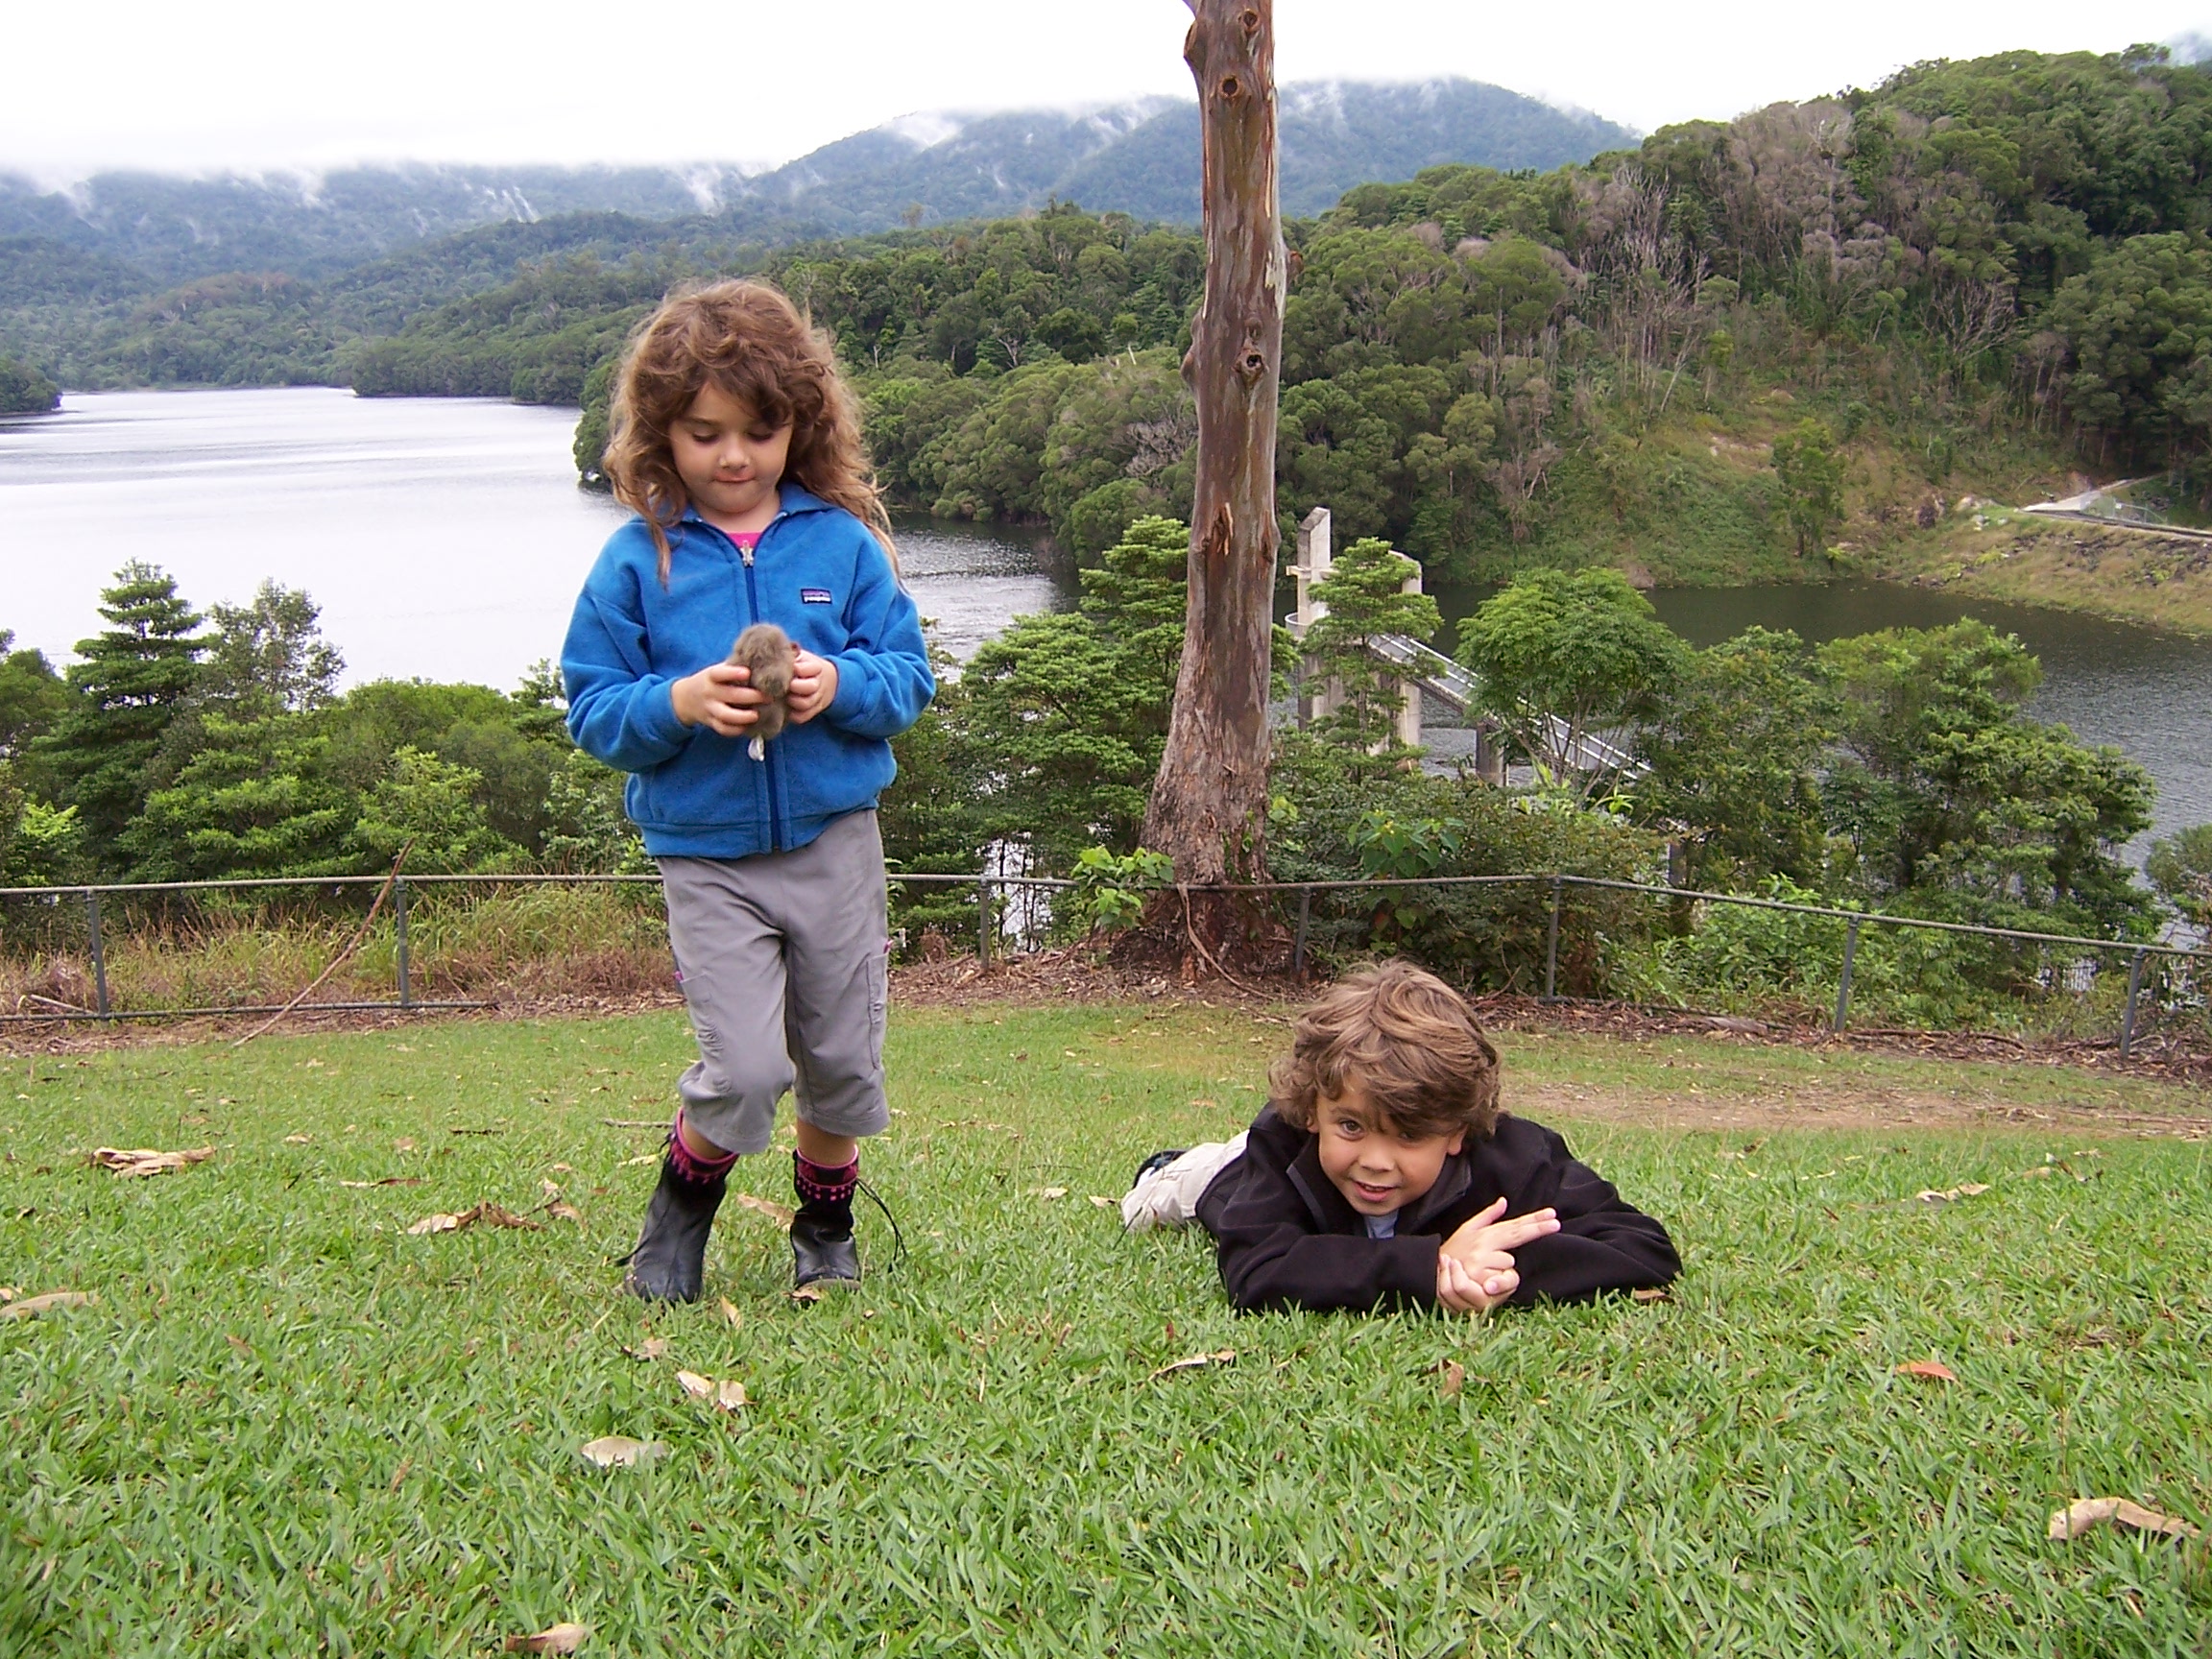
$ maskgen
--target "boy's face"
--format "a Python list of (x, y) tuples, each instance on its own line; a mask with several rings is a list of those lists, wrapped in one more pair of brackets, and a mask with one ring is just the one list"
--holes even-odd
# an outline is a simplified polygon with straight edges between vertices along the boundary
[(757, 530), (775, 515), (780, 481), (787, 462), (793, 427), (770, 428), (744, 404), (709, 382), (670, 426), (669, 441), (676, 469), (693, 503), (706, 519), (725, 529)]
[(1431, 1135), (1405, 1135), (1386, 1122), (1356, 1080), (1347, 1080), (1344, 1094), (1318, 1098), (1314, 1107), (1319, 1159), (1325, 1174), (1359, 1214), (1378, 1215), (1393, 1213), (1420, 1199), (1434, 1186), (1446, 1160), (1461, 1151), (1464, 1130)]

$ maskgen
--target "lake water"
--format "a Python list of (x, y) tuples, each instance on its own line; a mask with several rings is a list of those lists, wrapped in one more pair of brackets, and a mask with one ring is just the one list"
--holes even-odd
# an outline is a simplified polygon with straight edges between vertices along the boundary
[[(325, 632), (346, 654), (349, 681), (413, 676), (513, 685), (530, 662), (557, 654), (578, 585), (623, 510), (576, 487), (569, 450), (574, 413), (473, 399), (360, 399), (340, 389), (298, 389), (71, 395), (56, 416), (0, 421), (0, 625), (59, 661), (99, 626), (97, 591), (128, 558), (163, 565), (194, 602), (245, 601), (264, 576), (309, 590), (323, 608)], [(1882, 583), (1654, 592), (1661, 617), (1694, 642), (1706, 645), (1757, 622), (1820, 639), (1889, 626), (1933, 626), (1971, 613), (2017, 634), (2042, 660), (2046, 679), (2033, 709), (2089, 740), (2117, 743), (2149, 767), (2160, 784), (2157, 833), (2212, 819), (2212, 643), (2055, 611), (1984, 603)], [(964, 659), (1015, 614), (1071, 604), (1073, 571), (1038, 534), (922, 522), (901, 525), (902, 559), (911, 587), (946, 647)], [(1448, 614), (1463, 609), (1469, 596), (1444, 594)]]

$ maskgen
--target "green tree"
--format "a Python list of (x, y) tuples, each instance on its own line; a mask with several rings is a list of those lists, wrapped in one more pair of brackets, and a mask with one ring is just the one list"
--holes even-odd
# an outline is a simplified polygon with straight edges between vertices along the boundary
[(1833, 435), (1823, 422), (1810, 417), (1773, 442), (1770, 460), (1781, 485), (1785, 513), (1800, 559), (1823, 552), (1830, 535), (1842, 518), (1843, 464), (1836, 449)]
[(18, 756), (68, 705), (68, 688), (41, 652), (34, 648), (12, 649), (14, 636), (11, 630), (0, 629), (0, 759)]
[(202, 617), (178, 594), (174, 579), (154, 565), (134, 561), (125, 565), (102, 596), (100, 612), (111, 627), (76, 646), (80, 659), (65, 675), (71, 702), (33, 749), (51, 771), (60, 799), (77, 807), (94, 858), (107, 870), (118, 868), (120, 838), (143, 803), (148, 785), (147, 767), (161, 747), (163, 735), (201, 684)]
[(2133, 237), (2059, 288), (2050, 310), (2050, 325), (2065, 340), (2073, 361), (2065, 396), (2074, 419), (2124, 464), (2176, 464), (2190, 450), (2201, 452), (2212, 424), (2212, 243), (2200, 231)]
[(1323, 740), (1392, 765), (1408, 754), (1397, 741), (1395, 722), (1408, 692), (1370, 648), (1378, 637), (1396, 635), (1426, 642), (1442, 628), (1435, 601), (1423, 593), (1402, 591), (1407, 575), (1417, 574), (1420, 566), (1378, 538), (1357, 541), (1334, 558), (1329, 573), (1315, 588), (1313, 597), (1326, 607), (1326, 613), (1309, 629), (1301, 644), (1314, 677), (1329, 683), (1338, 705), (1312, 723), (1312, 732)]
[(0, 353), (0, 414), (46, 413), (57, 408), (60, 402), (60, 390), (51, 379), (35, 368), (12, 356)]
[(1689, 648), (1658, 620), (1649, 602), (1618, 571), (1594, 566), (1575, 573), (1545, 569), (1525, 574), (1462, 622), (1457, 660), (1482, 680), (1482, 707), (1553, 779), (1586, 801), (1618, 778), (1618, 766), (1589, 764), (1594, 753), (1587, 739), (1627, 727), (1650, 713), (1682, 673)]
[(2153, 888), (2197, 926), (2212, 928), (2212, 825), (2199, 825), (2153, 843), (2145, 868)]
[(168, 785), (153, 791), (119, 841), (133, 879), (153, 881), (337, 874), (361, 869), (361, 857), (348, 846), (359, 810), (359, 797), (328, 776), (328, 738), (314, 734), (302, 717), (278, 714), (237, 721), (210, 714), (202, 730), (202, 745)]
[(1741, 891), (1774, 874), (1816, 885), (1825, 864), (1822, 771), (1828, 746), (1836, 734), (1837, 711), (1811, 653), (1795, 634), (1754, 628), (1708, 650), (1690, 653), (1666, 697), (1655, 705), (1638, 739), (1637, 752), (1650, 769), (1633, 791), (1635, 819), (1678, 836), (1683, 844), (1689, 886)]
[(377, 861), (387, 863), (406, 847), (406, 870), (417, 873), (461, 873), (516, 867), (522, 850), (493, 830), (480, 800), (482, 774), (410, 746), (399, 749), (392, 757), (388, 773), (365, 798), (352, 836), (352, 845)]
[(544, 804), (543, 863), (549, 870), (572, 874), (650, 874), (653, 867), (637, 830), (628, 817), (623, 804), (626, 776), (572, 747), (564, 754), (548, 783)]
[(2114, 747), (2079, 744), (2063, 726), (2043, 726), (2019, 711), (2040, 676), (2037, 661), (2014, 637), (1969, 619), (1936, 631), (1895, 630), (1828, 642), (1817, 655), (1838, 691), (1842, 756), (1827, 782), (1831, 824), (1856, 847), (1862, 882), (1869, 893), (1949, 897), (1957, 913), (1978, 919), (2026, 921), (2042, 911), (2073, 925), (2124, 933), (2144, 926), (2149, 899), (2119, 861), (2115, 850), (2149, 825), (2153, 789), (2147, 774)]
[(206, 647), (204, 686), (206, 696), (247, 709), (300, 712), (323, 707), (336, 699), (336, 683), (345, 665), (339, 650), (320, 635), (320, 609), (303, 589), (292, 589), (265, 578), (249, 605), (211, 604), (206, 614), (215, 631)]

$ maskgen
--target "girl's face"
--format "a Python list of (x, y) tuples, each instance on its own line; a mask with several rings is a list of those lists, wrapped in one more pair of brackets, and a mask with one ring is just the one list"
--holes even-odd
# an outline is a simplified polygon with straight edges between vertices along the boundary
[(709, 382), (670, 427), (669, 438), (675, 468), (699, 514), (725, 532), (751, 533), (764, 529), (778, 512), (778, 487), (785, 468), (793, 430), (790, 424), (770, 428), (746, 405)]
[(1317, 1098), (1315, 1116), (1319, 1159), (1324, 1172), (1358, 1214), (1378, 1215), (1394, 1213), (1424, 1196), (1435, 1184), (1447, 1159), (1460, 1151), (1465, 1132), (1420, 1136), (1402, 1133), (1384, 1119), (1357, 1082), (1347, 1078), (1344, 1094)]

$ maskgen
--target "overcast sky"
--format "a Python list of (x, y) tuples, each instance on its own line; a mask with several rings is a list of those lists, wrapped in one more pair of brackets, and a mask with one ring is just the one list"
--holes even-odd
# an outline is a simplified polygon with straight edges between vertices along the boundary
[[(363, 159), (583, 162), (702, 159), (775, 162), (905, 112), (1093, 103), (1190, 88), (1178, 50), (1189, 14), (1179, 0), (814, 0), (805, 4), (674, 5), (665, 0), (380, 0), (379, 5), (314, 6), (276, 0), (108, 0), (97, 6), (13, 0), (4, 25), (12, 69), (0, 115), (0, 167), (58, 183), (116, 165), (177, 171), (317, 169)], [(1588, 108), (1641, 130), (1872, 83), (1907, 61), (2018, 48), (2107, 50), (2212, 30), (2212, 0), (2116, 0), (2094, 6), (2040, 0), (1863, 0), (1848, 9), (1716, 0), (1686, 6), (1586, 0), (1579, 4), (1478, 4), (1471, 0), (1277, 0), (1280, 79), (1464, 76)]]

